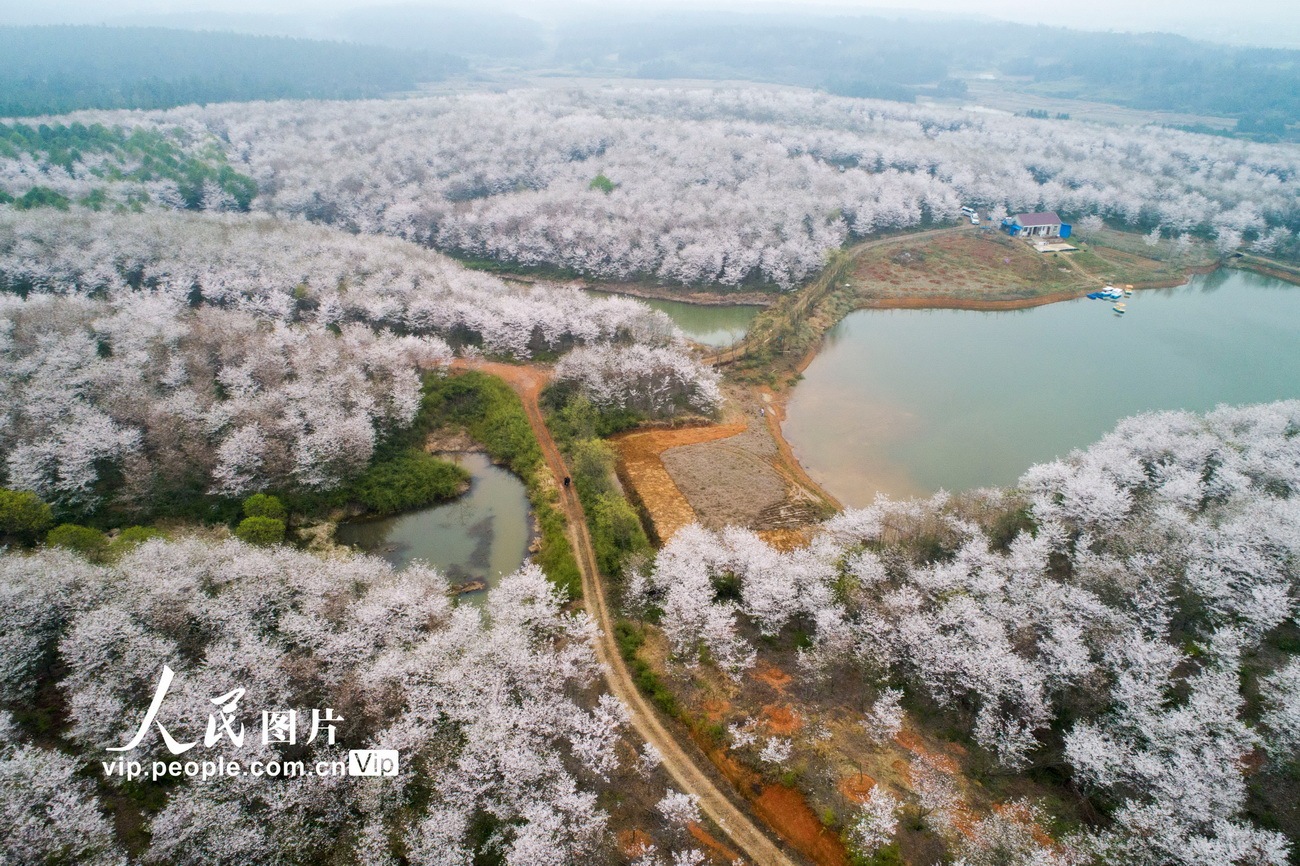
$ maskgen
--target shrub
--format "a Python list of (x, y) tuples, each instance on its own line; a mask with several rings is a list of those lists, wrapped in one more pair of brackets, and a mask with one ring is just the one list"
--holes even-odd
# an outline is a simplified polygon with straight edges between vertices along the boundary
[(0, 535), (13, 536), (30, 542), (53, 524), (52, 508), (33, 492), (24, 490), (12, 490), (0, 488)]
[(629, 503), (619, 493), (613, 491), (599, 494), (586, 510), (598, 564), (602, 572), (613, 578), (620, 578), (625, 563), (629, 556), (638, 553), (648, 553), (651, 549), (638, 515)]
[(236, 536), (241, 540), (247, 543), (262, 546), (267, 546), (282, 543), (285, 536), (286, 526), (284, 521), (262, 516), (251, 516), (241, 521), (235, 531)]
[(49, 531), (46, 538), (47, 545), (66, 548), (79, 553), (89, 559), (97, 559), (107, 552), (108, 540), (105, 534), (99, 530), (89, 527), (73, 524), (62, 524)]
[(620, 577), (626, 562), (634, 554), (650, 552), (651, 547), (638, 514), (622, 494), (614, 480), (615, 460), (613, 449), (600, 439), (580, 439), (572, 441), (568, 450), (574, 483), (585, 511), (600, 571), (613, 579)]
[(259, 493), (250, 496), (245, 499), (242, 506), (245, 517), (264, 517), (282, 521), (287, 518), (287, 511), (282, 501), (274, 495)]
[(373, 465), (353, 484), (353, 496), (370, 510), (380, 514), (389, 514), (416, 508), (460, 495), (469, 479), (469, 474), (460, 466), (419, 451), (412, 451), (405, 455)]
[(149, 527), (135, 526), (124, 528), (108, 546), (108, 554), (114, 558), (119, 557), (140, 544), (154, 538), (162, 538), (166, 536), (162, 531)]
[(850, 863), (854, 866), (904, 866), (905, 862), (902, 857), (898, 843), (895, 842), (880, 848), (870, 855), (854, 852), (850, 854)]

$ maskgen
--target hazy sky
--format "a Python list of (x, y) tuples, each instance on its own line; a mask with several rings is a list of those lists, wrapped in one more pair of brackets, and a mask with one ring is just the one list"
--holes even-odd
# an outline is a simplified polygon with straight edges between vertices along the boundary
[[(602, 0), (584, 4), (599, 10), (735, 8), (753, 11), (806, 9), (811, 12), (924, 12), (974, 16), (1093, 29), (1157, 30), (1222, 41), (1300, 47), (1300, 3), (1295, 0), (1257, 0), (1242, 4), (1226, 4), (1218, 0), (1089, 0), (1085, 3), (1034, 3), (1023, 0), (771, 0)], [(495, 6), (542, 17), (559, 10), (574, 11), (582, 8), (585, 0), (502, 0), (483, 3), (455, 2), (406, 2), (399, 0), (37, 0), (0, 0), (0, 23), (110, 23), (121, 16), (165, 18), (207, 12), (244, 16), (286, 15), (306, 19), (350, 8), (385, 5), (456, 5), (479, 9)]]

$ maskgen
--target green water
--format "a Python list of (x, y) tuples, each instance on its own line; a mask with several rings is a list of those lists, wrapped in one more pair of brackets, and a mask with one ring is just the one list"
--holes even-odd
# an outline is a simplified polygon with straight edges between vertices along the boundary
[[(763, 307), (753, 305), (730, 305), (724, 306), (695, 304), (676, 301), (634, 297), (639, 301), (668, 315), (677, 325), (688, 339), (707, 346), (725, 348), (742, 339), (746, 333), (753, 319)], [(592, 295), (599, 296), (605, 293), (592, 291)]]
[(1125, 416), (1152, 409), (1208, 410), (1221, 403), (1248, 403), (1300, 397), (1300, 287), (1242, 271), (1219, 271), (1176, 289), (1140, 291), (1126, 299), (1128, 314), (1118, 318), (1106, 301), (1078, 300), (1015, 312), (931, 310), (858, 311), (836, 326), (792, 394), (783, 433), (812, 477), (847, 505), (867, 505), (877, 492), (905, 495), (1014, 483), (1026, 468), (1093, 443)]
[[(484, 454), (472, 453), (451, 456), (472, 474), (470, 491), (451, 502), (383, 519), (348, 522), (339, 525), (336, 535), (338, 541), (381, 556), (400, 569), (419, 558), (445, 574), (453, 584), (478, 579), (493, 587), (502, 575), (516, 571), (526, 558), (531, 533), (525, 486), (515, 475), (491, 463)], [(462, 596), (468, 599), (484, 595), (480, 592)]]

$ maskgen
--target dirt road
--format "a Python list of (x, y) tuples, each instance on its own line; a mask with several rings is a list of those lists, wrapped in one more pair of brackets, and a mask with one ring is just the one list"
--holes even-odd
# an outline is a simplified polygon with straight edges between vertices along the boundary
[[(846, 249), (844, 262), (850, 263), (867, 250), (888, 245), (977, 230), (968, 224), (901, 234), (889, 237), (864, 241)], [(768, 338), (752, 339), (747, 337), (730, 347), (701, 357), (703, 363), (713, 366), (722, 366), (736, 362), (764, 344)], [(824, 272), (819, 280), (801, 287), (792, 303), (791, 311), (803, 313), (820, 301), (823, 296), (835, 289), (830, 283), (832, 276)]]
[(786, 854), (733, 799), (732, 795), (717, 785), (670, 732), (636, 686), (614, 639), (614, 617), (598, 574), (595, 557), (582, 508), (574, 489), (564, 487), (561, 480), (570, 473), (544, 421), (538, 399), (550, 373), (536, 368), (489, 362), (476, 362), (469, 366), (503, 379), (518, 393), (561, 496), (561, 504), (569, 524), (570, 537), (581, 573), (586, 608), (601, 629), (595, 649), (610, 690), (631, 712), (633, 730), (662, 753), (664, 768), (680, 791), (698, 796), (701, 809), (731, 840), (755, 866), (793, 866), (799, 861)]

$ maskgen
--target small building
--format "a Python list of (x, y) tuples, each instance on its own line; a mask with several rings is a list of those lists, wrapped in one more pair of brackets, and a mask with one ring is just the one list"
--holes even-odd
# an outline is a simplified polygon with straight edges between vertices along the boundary
[(1071, 233), (1071, 225), (1063, 223), (1055, 212), (1032, 213), (1018, 214), (1003, 221), (1002, 226), (1011, 236), (1016, 237), (1041, 239), (1050, 238), (1069, 238)]

